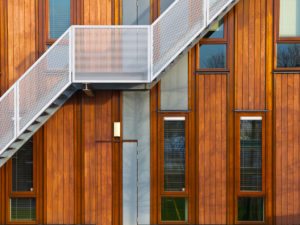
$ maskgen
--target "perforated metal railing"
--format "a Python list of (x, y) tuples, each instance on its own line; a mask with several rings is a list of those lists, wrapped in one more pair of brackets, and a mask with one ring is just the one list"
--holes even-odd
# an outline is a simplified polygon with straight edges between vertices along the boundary
[(150, 76), (150, 54), (151, 48), (149, 48), (150, 44), (150, 26), (74, 26), (75, 47), (74, 70), (74, 82), (83, 82), (88, 81), (91, 83), (99, 81), (103, 83), (145, 83), (149, 82)]
[(152, 26), (153, 34), (153, 78), (156, 78), (167, 65), (176, 58), (178, 53), (185, 49), (187, 44), (189, 44), (189, 41), (193, 40), (198, 33), (202, 31), (206, 26), (206, 9), (205, 0), (181, 0), (176, 2), (157, 20), (156, 20)]
[(68, 30), (52, 47), (29, 68), (26, 72), (0, 99), (0, 155), (19, 135), (23, 133), (30, 124), (41, 115), (58, 96), (71, 84), (70, 60), (71, 46), (70, 48), (71, 39), (70, 30)]
[(210, 25), (229, 5), (237, 2), (239, 0), (176, 0), (152, 25), (146, 26), (73, 26), (60, 37), (34, 65), (30, 67), (27, 71), (0, 99), (0, 158), (3, 157), (3, 153), (68, 87), (73, 83), (151, 83), (160, 73)]

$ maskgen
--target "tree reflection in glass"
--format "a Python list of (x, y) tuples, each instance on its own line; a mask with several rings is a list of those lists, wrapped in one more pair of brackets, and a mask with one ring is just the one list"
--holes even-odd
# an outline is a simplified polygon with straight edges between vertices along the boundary
[(297, 44), (285, 43), (283, 44), (278, 44), (277, 47), (277, 67), (280, 68), (296, 67), (300, 67), (300, 44)]

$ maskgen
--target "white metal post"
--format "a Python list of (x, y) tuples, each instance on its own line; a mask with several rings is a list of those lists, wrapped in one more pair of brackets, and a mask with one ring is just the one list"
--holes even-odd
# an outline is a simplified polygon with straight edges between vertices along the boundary
[(75, 42), (75, 37), (76, 27), (74, 25), (71, 27), (72, 45), (71, 43), (72, 47), (72, 53), (70, 57), (72, 57), (72, 83), (75, 82), (75, 72), (76, 74), (75, 67), (76, 62), (75, 59), (75, 47), (76, 49)]
[(16, 101), (15, 105), (16, 109), (15, 112), (16, 110), (16, 115), (15, 119), (16, 123), (16, 135), (19, 136), (20, 132), (19, 133), (20, 129), (20, 118), (21, 120), (20, 113), (20, 87), (19, 83), (21, 82), (17, 81), (16, 84), (15, 90), (16, 96)]

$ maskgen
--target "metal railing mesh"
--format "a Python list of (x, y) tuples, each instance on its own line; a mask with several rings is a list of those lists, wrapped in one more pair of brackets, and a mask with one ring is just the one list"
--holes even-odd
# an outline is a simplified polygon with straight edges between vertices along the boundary
[(63, 88), (70, 83), (69, 65), (70, 41), (70, 35), (68, 31), (48, 51), (35, 65), (30, 71), (19, 80), (19, 113), (20, 117), (19, 126), (19, 130), (24, 129), (31, 120), (59, 93), (60, 93)]
[(152, 25), (153, 27), (153, 78), (156, 78), (160, 73), (172, 60), (178, 56), (178, 55), (194, 37), (198, 33), (202, 31), (206, 26), (206, 15), (205, 0), (181, 0), (176, 2)]
[(213, 20), (219, 15), (220, 11), (221, 11), (233, 0), (208, 0), (208, 5), (209, 3), (208, 10), (208, 23), (212, 22), (212, 20)]
[(150, 75), (150, 65), (148, 65), (150, 58), (150, 50), (148, 47), (150, 30), (149, 32), (149, 27), (135, 26), (117, 26), (113, 27), (97, 26), (86, 26), (82, 27), (75, 27), (75, 81), (88, 80), (101, 80), (101, 82), (118, 82), (122, 83), (127, 82), (149, 82), (148, 78)]
[(15, 85), (7, 91), (5, 95), (0, 98), (0, 150), (6, 148), (9, 143), (14, 139), (16, 132), (16, 128), (15, 124), (16, 118), (15, 120), (16, 110), (15, 98), (16, 94), (16, 87)]
[[(46, 110), (49, 106), (72, 82), (93, 83), (150, 83), (198, 36), (229, 4), (238, 0), (176, 0), (152, 25), (146, 26), (74, 26), (64, 33), (56, 42), (0, 99), (0, 157), (4, 150), (39, 116)], [(71, 70), (74, 76), (71, 77)]]

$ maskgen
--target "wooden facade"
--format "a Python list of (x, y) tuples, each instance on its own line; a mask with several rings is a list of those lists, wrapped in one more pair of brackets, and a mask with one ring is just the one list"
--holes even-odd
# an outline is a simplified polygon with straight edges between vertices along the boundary
[[(275, 66), (275, 52), (277, 37), (277, 13), (279, 0), (241, 0), (225, 17), (227, 55), (227, 67), (223, 70), (198, 70), (198, 45), (189, 51), (189, 87), (188, 110), (180, 112), (188, 117), (189, 146), (191, 163), (189, 172), (190, 223), (203, 224), (237, 224), (237, 196), (238, 192), (236, 184), (237, 154), (236, 118), (240, 115), (263, 115), (265, 124), (264, 173), (265, 222), (256, 224), (300, 224), (300, 174), (298, 170), (300, 163), (299, 145), (300, 69), (278, 71)], [(94, 97), (89, 97), (79, 91), (34, 135), (34, 146), (36, 150), (36, 182), (37, 216), (36, 223), (59, 224), (95, 224), (122, 225), (122, 138), (113, 138), (113, 122), (122, 121), (122, 91), (112, 91), (94, 91)], [(45, 5), (42, 0), (1, 0), (0, 7), (0, 93), (3, 94), (26, 70), (41, 54), (49, 43), (47, 39)], [(122, 0), (72, 0), (72, 24), (101, 25), (121, 24)], [(165, 113), (173, 113), (160, 111), (160, 83), (150, 90), (151, 136), (151, 197), (150, 214), (151, 224), (159, 223), (159, 170), (158, 166), (159, 148), (159, 117)], [(13, 223), (9, 221), (8, 203), (11, 196), (8, 183), (11, 171), (8, 164), (0, 168), (0, 224)], [(159, 14), (159, 0), (151, 0), (151, 17), (153, 21)]]

